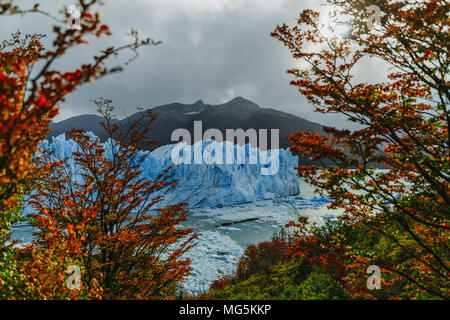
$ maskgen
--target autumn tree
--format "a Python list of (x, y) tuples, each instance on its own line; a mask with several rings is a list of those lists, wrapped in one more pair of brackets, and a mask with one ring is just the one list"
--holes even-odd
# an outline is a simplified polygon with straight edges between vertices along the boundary
[(139, 39), (136, 32), (132, 32), (133, 39), (132, 43), (117, 47), (109, 47), (95, 55), (91, 62), (87, 62), (72, 71), (61, 72), (54, 68), (55, 63), (62, 57), (68, 54), (75, 47), (85, 45), (99, 37), (110, 34), (109, 28), (101, 22), (99, 13), (94, 11), (98, 1), (94, 0), (89, 1), (79, 0), (78, 5), (81, 15), (80, 28), (66, 28), (66, 12), (59, 18), (41, 10), (38, 4), (31, 8), (23, 8), (16, 5), (11, 1), (0, 1), (0, 16), (34, 13), (44, 15), (57, 24), (53, 27), (54, 36), (52, 47), (44, 48), (41, 41), (44, 35), (23, 35), (19, 32), (13, 34), (11, 39), (3, 41), (0, 45), (0, 216), (0, 298), (14, 298), (15, 287), (24, 282), (19, 279), (21, 273), (17, 268), (9, 237), (11, 225), (18, 220), (21, 202), (26, 187), (30, 182), (30, 173), (33, 168), (32, 160), (39, 142), (47, 136), (49, 123), (57, 114), (59, 105), (64, 101), (66, 96), (83, 84), (94, 81), (106, 75), (121, 71), (121, 66), (107, 66), (108, 59), (125, 50), (132, 50), (135, 54), (141, 45), (158, 44), (151, 39)]
[[(371, 264), (380, 266), (384, 270), (383, 277), (393, 277), (393, 281), (405, 281), (411, 298), (430, 297), (448, 299), (450, 295), (449, 260), (450, 171), (449, 136), (448, 132), (450, 91), (449, 86), (449, 8), (446, 0), (403, 1), (379, 0), (329, 0), (328, 4), (334, 8), (335, 23), (344, 22), (351, 28), (346, 37), (326, 37), (320, 24), (319, 13), (305, 9), (300, 15), (297, 25), (291, 27), (285, 24), (278, 26), (272, 35), (288, 47), (294, 58), (302, 62), (303, 69), (295, 68), (288, 71), (295, 79), (290, 83), (323, 113), (338, 113), (346, 116), (348, 120), (358, 124), (361, 129), (353, 131), (326, 127), (326, 137), (310, 132), (296, 132), (290, 137), (292, 152), (319, 161), (327, 159), (333, 165), (325, 166), (308, 165), (297, 167), (298, 175), (319, 188), (321, 193), (332, 199), (329, 208), (343, 208), (346, 214), (344, 219), (356, 229), (363, 227), (369, 233), (380, 235), (384, 238), (384, 249), (360, 250), (351, 247), (352, 254), (347, 266), (350, 271), (356, 264), (360, 270), (341, 279), (349, 287), (353, 287), (355, 296), (374, 297), (365, 287), (365, 268)], [(359, 82), (354, 79), (364, 70), (364, 63), (373, 63), (389, 67), (384, 82), (375, 83)], [(379, 24), (376, 18), (377, 8), (380, 12)]]
[(37, 192), (32, 197), (32, 202), (36, 212), (32, 220), (35, 227), (39, 229), (37, 240), (40, 245), (51, 246), (62, 237), (69, 237), (71, 229), (83, 247), (81, 261), (83, 272), (82, 282), (89, 290), (93, 283), (99, 284), (103, 291), (102, 297), (109, 299), (142, 299), (169, 298), (174, 296), (179, 282), (184, 279), (190, 269), (188, 259), (182, 259), (182, 255), (192, 246), (191, 241), (195, 238), (195, 234), (189, 236), (191, 230), (178, 227), (178, 224), (186, 219), (186, 204), (174, 204), (158, 210), (151, 209), (163, 199), (162, 195), (157, 196), (153, 194), (177, 183), (164, 172), (152, 179), (144, 175), (141, 165), (148, 153), (140, 150), (152, 142), (146, 136), (155, 117), (149, 113), (148, 117), (132, 124), (126, 133), (112, 120), (112, 108), (109, 100), (97, 100), (96, 102), (105, 119), (103, 126), (108, 135), (108, 140), (104, 143), (98, 138), (75, 129), (67, 135), (77, 144), (71, 158), (65, 159), (55, 154), (45, 152), (40, 158), (39, 170), (46, 172), (39, 182)]

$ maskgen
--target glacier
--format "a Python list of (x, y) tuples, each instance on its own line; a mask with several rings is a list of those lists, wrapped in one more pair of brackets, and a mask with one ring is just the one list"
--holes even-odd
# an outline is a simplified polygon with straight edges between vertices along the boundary
[[(186, 145), (181, 143), (162, 146), (152, 151), (141, 151), (137, 158), (132, 160), (138, 164), (143, 176), (150, 179), (154, 179), (165, 170), (169, 168), (168, 175), (179, 182), (173, 187), (169, 187), (159, 192), (164, 195), (164, 201), (156, 205), (155, 209), (171, 204), (186, 202), (190, 208), (197, 208), (201, 207), (212, 208), (253, 202), (300, 194), (298, 178), (294, 169), (298, 164), (298, 157), (292, 155), (288, 149), (282, 149), (262, 151), (249, 145), (235, 145), (230, 142), (224, 141), (219, 143), (212, 140), (207, 141), (199, 141), (192, 145)], [(79, 147), (75, 141), (68, 139), (62, 134), (49, 140), (45, 140), (41, 143), (40, 148), (54, 152), (54, 157), (58, 159), (67, 159), (67, 165), (71, 172), (76, 172), (77, 167), (72, 157), (73, 152), (79, 151)], [(224, 156), (230, 153), (237, 158), (246, 160), (230, 163), (217, 161), (217, 150), (223, 150), (220, 155)], [(190, 157), (193, 161), (179, 163), (173, 160), (174, 150)], [(274, 155), (277, 155), (276, 160), (277, 169), (270, 174), (262, 174), (269, 166), (266, 160), (270, 158), (274, 160)], [(114, 149), (114, 142), (109, 140), (102, 143), (108, 155)], [(198, 150), (202, 150), (202, 160), (199, 164), (193, 157), (198, 155)], [(87, 132), (91, 139), (99, 139), (91, 132)], [(250, 161), (256, 158), (260, 161)]]

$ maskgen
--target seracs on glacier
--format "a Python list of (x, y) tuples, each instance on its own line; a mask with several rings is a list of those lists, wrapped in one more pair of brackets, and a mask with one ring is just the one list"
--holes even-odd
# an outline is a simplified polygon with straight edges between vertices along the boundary
[[(143, 150), (134, 161), (138, 162), (143, 176), (153, 180), (165, 169), (169, 168), (169, 175), (178, 182), (175, 186), (161, 191), (164, 195), (165, 200), (158, 204), (158, 208), (170, 204), (185, 202), (192, 208), (201, 207), (207, 207), (211, 208), (252, 202), (300, 194), (298, 179), (294, 169), (298, 163), (298, 158), (285, 149), (263, 151), (248, 145), (238, 146), (226, 141), (218, 143), (211, 141), (198, 141), (192, 146), (176, 144), (162, 146), (151, 152)], [(79, 147), (75, 141), (68, 139), (63, 134), (56, 137), (52, 137), (51, 141), (45, 140), (41, 145), (41, 149), (53, 151), (57, 159), (67, 159), (67, 165), (72, 172), (76, 172), (76, 165), (72, 157), (73, 152), (79, 151)], [(172, 151), (175, 147), (193, 158), (196, 150), (202, 150), (204, 161), (200, 164), (194, 164), (196, 162), (175, 164), (172, 160)], [(210, 160), (218, 157), (213, 153), (221, 148), (224, 156), (231, 151), (236, 158), (246, 156), (243, 164), (236, 160), (231, 164), (218, 164)], [(277, 170), (268, 176), (260, 174), (270, 166), (263, 161), (249, 162), (250, 156), (264, 159), (273, 158), (272, 152), (277, 152)], [(106, 153), (110, 155), (115, 143), (109, 140), (103, 143)], [(87, 132), (91, 139), (99, 139), (91, 132)]]

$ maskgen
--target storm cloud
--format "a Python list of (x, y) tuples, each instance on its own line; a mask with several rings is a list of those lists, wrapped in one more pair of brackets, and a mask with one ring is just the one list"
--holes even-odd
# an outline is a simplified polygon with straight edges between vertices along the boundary
[[(240, 95), (264, 107), (269, 107), (294, 114), (315, 122), (342, 127), (350, 126), (344, 119), (335, 115), (322, 115), (313, 112), (314, 108), (289, 83), (292, 77), (285, 72), (295, 64), (286, 47), (269, 35), (277, 25), (283, 23), (294, 24), (301, 10), (308, 8), (321, 10), (322, 1), (318, 0), (137, 0), (128, 1), (104, 0), (105, 5), (99, 8), (104, 22), (109, 25), (113, 35), (99, 41), (94, 40), (91, 45), (78, 48), (58, 62), (61, 69), (69, 69), (89, 60), (95, 52), (108, 46), (124, 44), (132, 40), (127, 35), (132, 27), (139, 30), (140, 35), (163, 41), (162, 45), (145, 47), (140, 50), (138, 59), (129, 64), (123, 72), (106, 77), (92, 84), (86, 85), (67, 97), (56, 120), (60, 120), (79, 114), (95, 113), (95, 108), (90, 99), (104, 97), (113, 99), (117, 116), (122, 118), (135, 112), (137, 107), (151, 108), (173, 102), (192, 103), (200, 99), (210, 104), (220, 104)], [(39, 33), (48, 34), (47, 45), (51, 39), (51, 26), (56, 23), (47, 17), (31, 14), (23, 17), (2, 17), (1, 39), (7, 39), (10, 33), (20, 30), (24, 33)], [(47, 0), (41, 2), (41, 8), (56, 15), (63, 7), (75, 2)], [(133, 54), (127, 54), (110, 63), (122, 63)], [(19, 1), (30, 7), (37, 1)]]

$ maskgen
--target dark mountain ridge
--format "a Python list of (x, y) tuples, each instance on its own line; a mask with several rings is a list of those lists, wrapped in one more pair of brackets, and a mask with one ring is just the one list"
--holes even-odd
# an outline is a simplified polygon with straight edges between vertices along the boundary
[[(288, 113), (269, 108), (262, 108), (252, 102), (241, 97), (237, 98), (223, 104), (213, 105), (206, 104), (201, 100), (191, 104), (175, 103), (156, 107), (151, 110), (157, 117), (150, 130), (150, 137), (158, 142), (152, 147), (175, 143), (171, 138), (172, 132), (177, 129), (183, 128), (189, 131), (194, 143), (194, 121), (202, 121), (202, 133), (211, 128), (219, 129), (225, 140), (226, 129), (241, 129), (245, 131), (249, 129), (265, 129), (272, 130), (279, 129), (279, 147), (284, 148), (289, 147), (289, 142), (286, 137), (296, 131), (310, 130), (323, 135), (323, 126)], [(102, 139), (106, 139), (106, 133), (99, 123), (104, 120), (101, 116), (88, 114), (70, 118), (60, 122), (50, 124), (53, 129), (49, 136), (56, 136), (67, 132), (74, 128), (91, 131)], [(122, 120), (114, 120), (125, 131), (131, 124), (146, 116), (146, 110), (134, 114)], [(270, 138), (270, 130), (268, 137), (268, 147), (273, 148)]]

